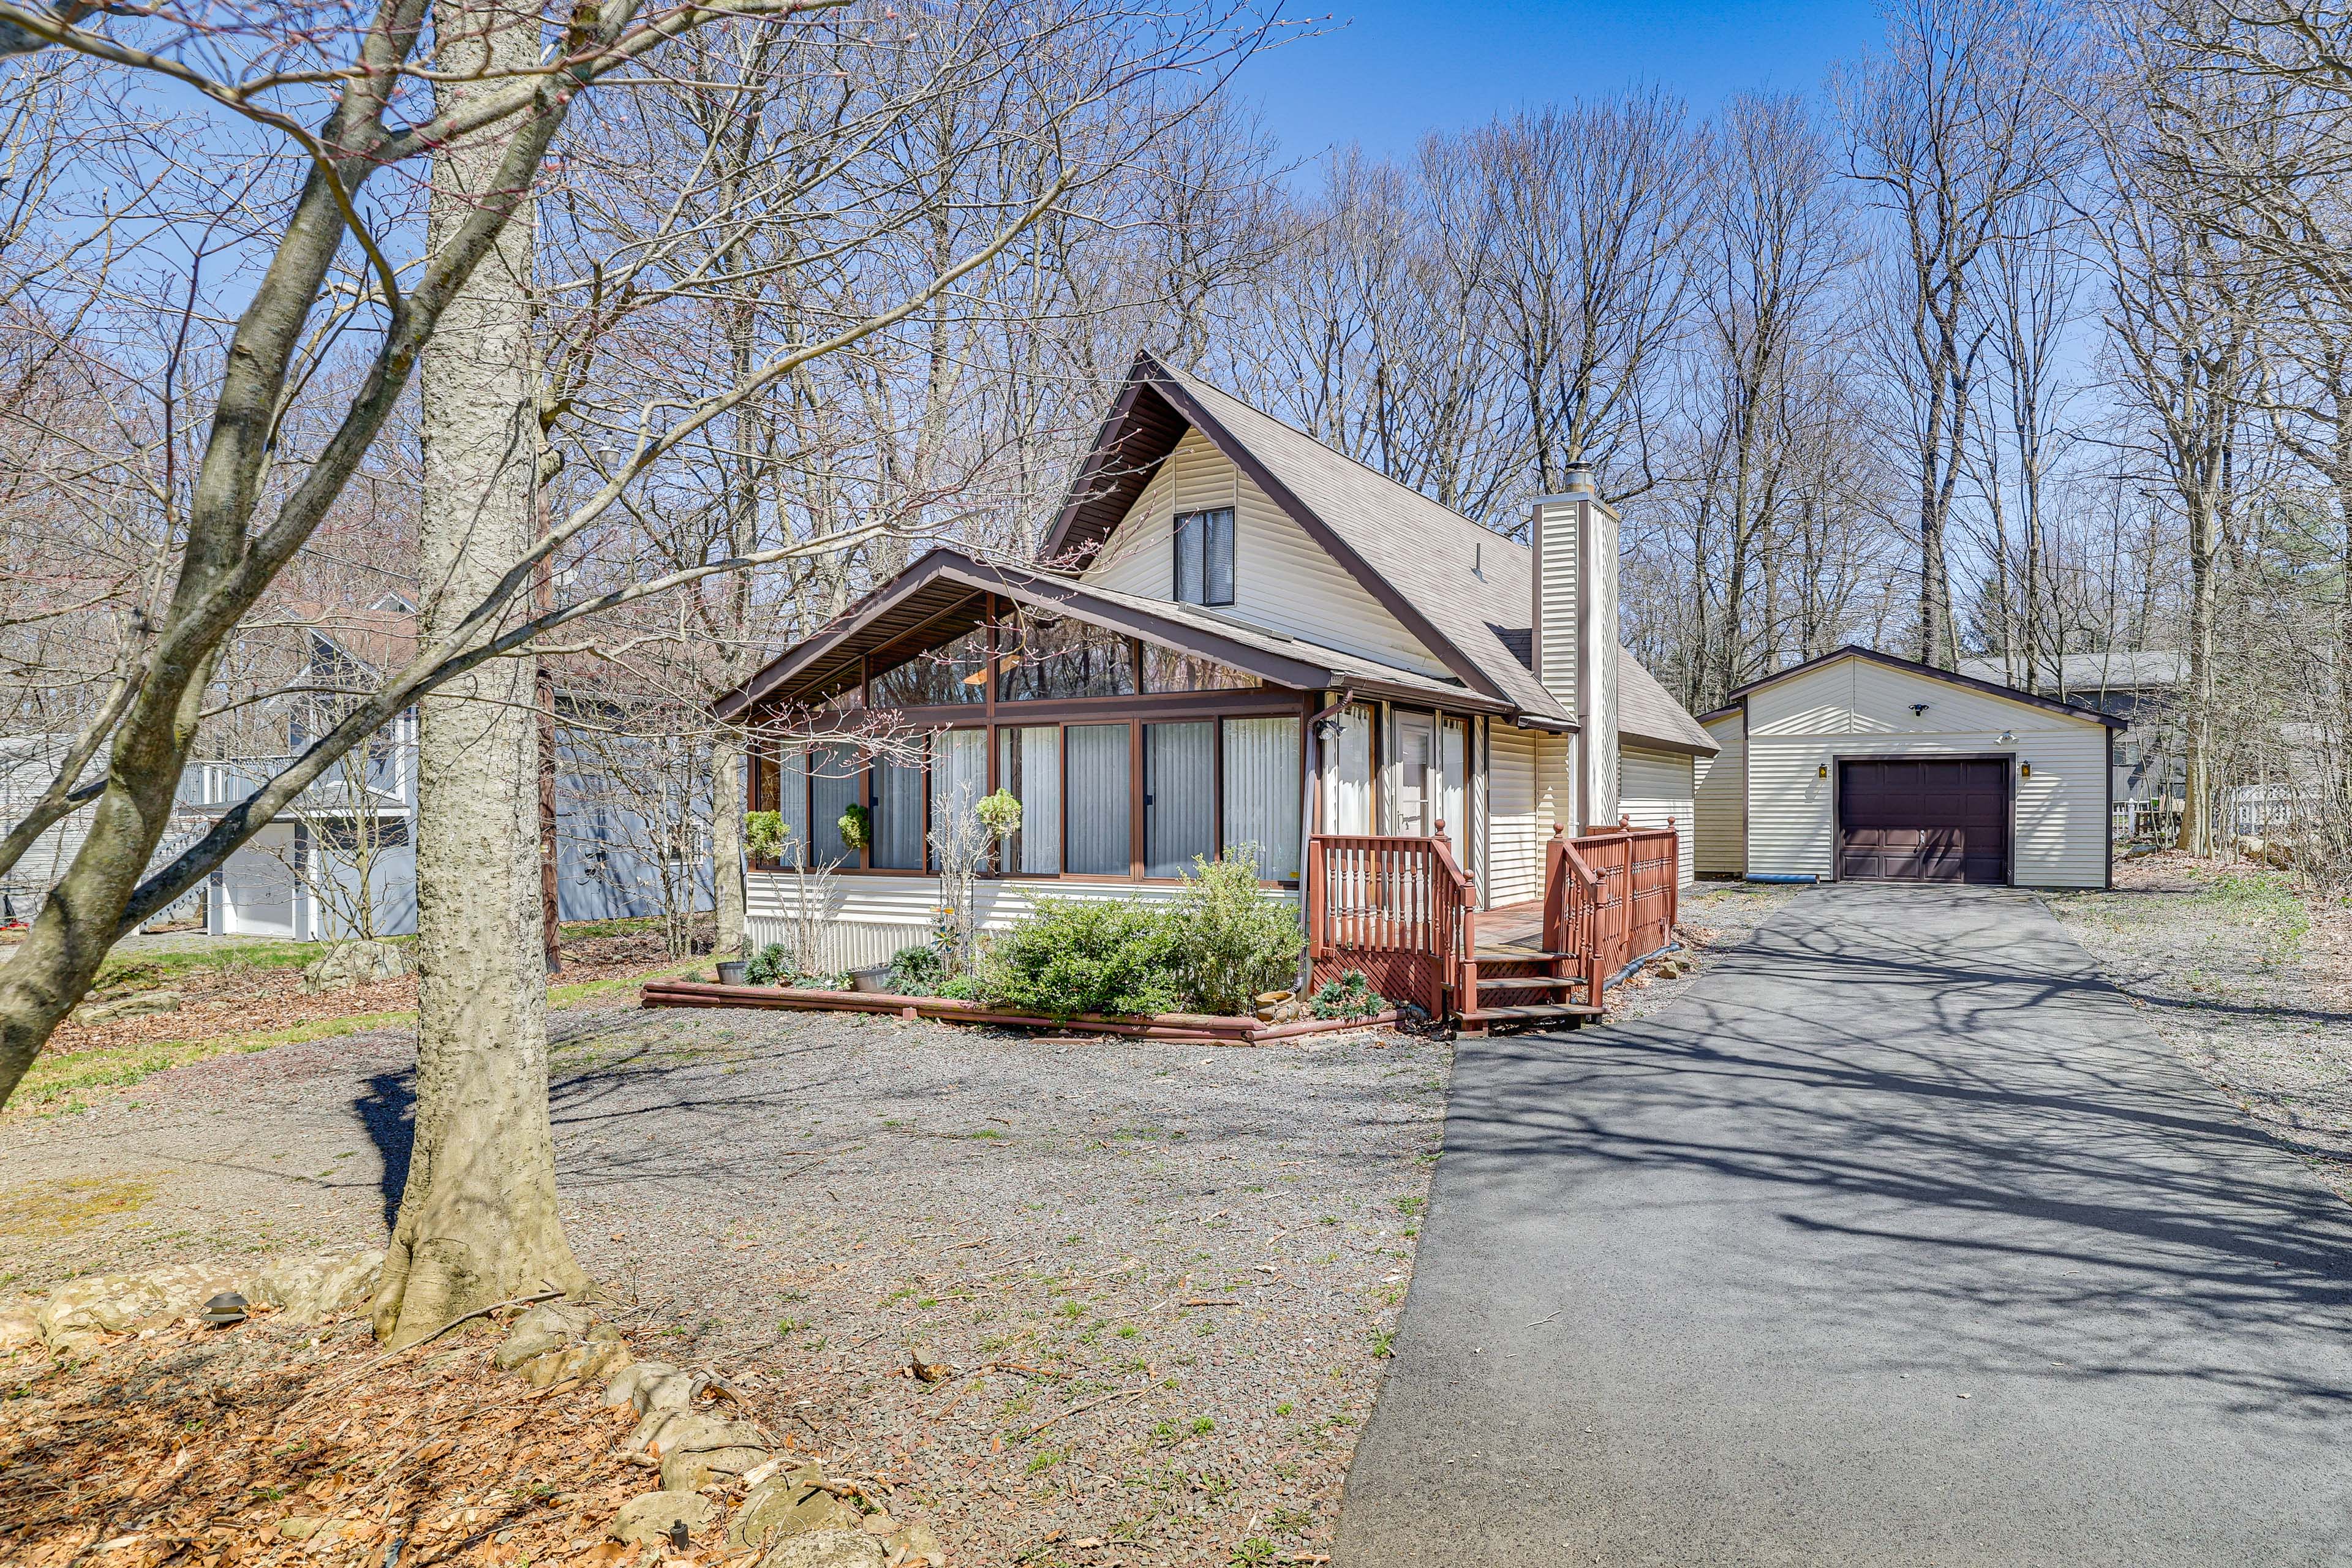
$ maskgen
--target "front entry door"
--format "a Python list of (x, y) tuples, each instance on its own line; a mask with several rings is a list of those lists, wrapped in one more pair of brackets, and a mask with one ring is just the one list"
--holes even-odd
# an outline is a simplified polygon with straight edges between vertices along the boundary
[(2005, 884), (2008, 879), (2009, 764), (1998, 760), (1873, 759), (1843, 761), (1839, 765), (1838, 825), (1839, 875), (1842, 879)]
[(1423, 837), (1432, 835), (1434, 796), (1432, 773), (1433, 727), (1432, 715), (1398, 711), (1393, 716), (1397, 764), (1397, 834)]

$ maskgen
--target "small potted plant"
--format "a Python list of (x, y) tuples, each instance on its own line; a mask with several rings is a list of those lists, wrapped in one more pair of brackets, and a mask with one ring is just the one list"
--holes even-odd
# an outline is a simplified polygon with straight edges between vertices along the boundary
[(755, 811), (747, 814), (744, 819), (743, 842), (748, 857), (756, 864), (776, 864), (790, 836), (780, 813), (772, 811)]
[(871, 812), (864, 805), (853, 804), (843, 812), (837, 822), (837, 828), (845, 846), (853, 852), (862, 853), (871, 847)]

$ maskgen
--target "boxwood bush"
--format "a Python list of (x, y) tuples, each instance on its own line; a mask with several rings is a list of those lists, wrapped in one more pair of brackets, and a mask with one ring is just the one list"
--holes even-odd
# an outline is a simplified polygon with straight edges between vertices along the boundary
[(1257, 885), (1254, 857), (1242, 847), (1215, 863), (1199, 859), (1176, 900), (1163, 907), (1120, 900), (1091, 902), (1040, 898), (1036, 916), (992, 940), (980, 967), (976, 986), (982, 1001), (1003, 1010), (1062, 1019), (1082, 1013), (1136, 1014), (1178, 1011), (1244, 1015), (1257, 992), (1289, 984), (1303, 940), (1293, 910), (1266, 898)]

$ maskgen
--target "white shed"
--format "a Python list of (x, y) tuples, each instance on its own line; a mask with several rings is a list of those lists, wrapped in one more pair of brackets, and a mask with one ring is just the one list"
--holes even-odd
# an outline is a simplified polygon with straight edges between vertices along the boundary
[(1698, 784), (1700, 872), (1757, 876), (1814, 876), (1825, 880), (1958, 881), (2028, 887), (2104, 888), (2110, 880), (2110, 734), (2125, 721), (2096, 711), (1851, 646), (1745, 686), (1705, 722), (1722, 749)]

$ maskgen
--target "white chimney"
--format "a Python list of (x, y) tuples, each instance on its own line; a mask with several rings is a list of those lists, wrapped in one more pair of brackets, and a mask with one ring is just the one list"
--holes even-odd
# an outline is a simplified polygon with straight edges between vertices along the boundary
[(1580, 833), (1615, 826), (1618, 818), (1618, 517), (1598, 496), (1588, 464), (1569, 465), (1564, 492), (1538, 499), (1534, 504), (1531, 531), (1534, 556), (1531, 651), (1536, 677), (1582, 727), (1572, 754), (1575, 815)]

